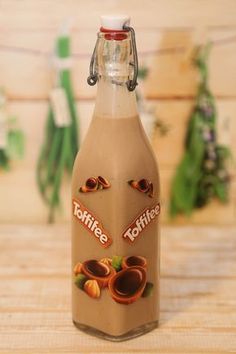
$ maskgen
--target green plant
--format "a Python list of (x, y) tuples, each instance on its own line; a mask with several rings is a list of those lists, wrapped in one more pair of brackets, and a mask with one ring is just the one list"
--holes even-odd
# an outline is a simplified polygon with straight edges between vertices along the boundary
[(227, 170), (227, 161), (230, 155), (228, 147), (217, 144), (216, 124), (217, 114), (215, 104), (215, 99), (208, 86), (208, 70), (207, 61), (210, 48), (209, 44), (204, 47), (197, 48), (194, 62), (200, 74), (200, 82), (194, 108), (188, 123), (187, 132), (185, 140), (185, 150), (184, 155), (177, 169), (172, 185), (170, 205), (170, 215), (173, 216), (180, 213), (190, 215), (194, 208), (200, 208), (206, 205), (213, 197), (217, 197), (222, 202), (227, 202), (228, 198), (229, 180), (229, 174)]
[[(55, 113), (51, 103), (50, 103), (44, 140), (37, 166), (37, 181), (40, 192), (45, 202), (49, 208), (49, 222), (54, 222), (55, 211), (60, 205), (60, 190), (63, 177), (65, 171), (71, 174), (74, 160), (78, 150), (79, 146), (78, 134), (77, 117), (74, 99), (72, 90), (70, 72), (69, 67), (63, 68), (58, 72), (58, 86), (64, 90), (68, 104), (70, 117), (70, 124), (63, 126), (57, 126), (55, 119)], [(56, 50), (58, 57), (62, 60), (70, 57), (70, 42), (68, 36), (60, 36), (57, 40)]]
[(6, 130), (6, 143), (4, 146), (0, 147), (0, 169), (5, 170), (5, 171), (9, 170), (11, 165), (11, 161), (15, 159), (22, 159), (24, 155), (24, 135), (22, 131), (17, 126), (17, 119), (14, 117), (13, 117), (6, 118), (7, 127)]

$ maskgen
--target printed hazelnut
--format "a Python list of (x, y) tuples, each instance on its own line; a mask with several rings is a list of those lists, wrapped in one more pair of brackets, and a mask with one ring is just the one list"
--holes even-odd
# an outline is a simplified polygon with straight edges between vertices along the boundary
[(128, 180), (128, 183), (132, 188), (137, 189), (138, 185), (138, 182), (134, 180), (130, 180), (129, 182)]
[(106, 258), (102, 258), (99, 262), (109, 266), (111, 266), (112, 262), (112, 259), (110, 258), (104, 257)]
[(78, 262), (75, 266), (73, 270), (75, 275), (77, 275), (82, 272), (82, 263)]
[(98, 283), (96, 280), (87, 280), (84, 285), (84, 290), (90, 297), (95, 298), (99, 298), (101, 293)]
[(109, 265), (103, 263), (93, 259), (91, 260), (85, 261), (82, 265), (82, 272), (89, 278), (97, 281), (99, 285), (99, 286), (103, 288), (107, 286), (108, 284), (109, 279), (116, 273), (115, 269)]
[(98, 182), (104, 189), (109, 188), (110, 188), (111, 184), (109, 183), (107, 179), (101, 176), (98, 176)]
[(134, 266), (139, 266), (145, 268), (147, 267), (147, 262), (145, 257), (141, 256), (127, 256), (123, 258), (122, 263), (122, 268), (125, 269)]
[(110, 293), (113, 299), (117, 302), (123, 304), (130, 304), (134, 302), (141, 297), (143, 292), (146, 285), (146, 270), (142, 267), (137, 266), (133, 266), (122, 270), (114, 275), (109, 281), (108, 286)]

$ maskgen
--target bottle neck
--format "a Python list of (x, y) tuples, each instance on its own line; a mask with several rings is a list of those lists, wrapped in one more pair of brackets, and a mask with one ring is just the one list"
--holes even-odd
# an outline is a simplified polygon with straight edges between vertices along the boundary
[(133, 92), (128, 91), (126, 83), (119, 85), (112, 83), (110, 79), (105, 77), (100, 77), (98, 83), (97, 93), (95, 105), (94, 115), (105, 118), (127, 118), (138, 115), (136, 97), (134, 90)]
[(129, 91), (127, 85), (131, 73), (132, 67), (130, 64), (131, 60), (130, 35), (127, 31), (120, 37), (123, 39), (112, 39), (105, 33), (99, 32), (98, 37), (96, 61), (96, 70), (98, 74), (98, 84), (94, 115), (96, 116), (108, 118), (126, 118), (138, 115), (137, 108), (136, 96), (134, 91)]

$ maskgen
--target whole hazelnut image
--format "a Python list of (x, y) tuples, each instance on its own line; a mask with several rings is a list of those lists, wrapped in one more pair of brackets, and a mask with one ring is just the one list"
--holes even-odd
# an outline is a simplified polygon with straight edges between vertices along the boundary
[(95, 298), (99, 298), (101, 293), (99, 286), (96, 280), (87, 280), (84, 285), (84, 290), (90, 297)]

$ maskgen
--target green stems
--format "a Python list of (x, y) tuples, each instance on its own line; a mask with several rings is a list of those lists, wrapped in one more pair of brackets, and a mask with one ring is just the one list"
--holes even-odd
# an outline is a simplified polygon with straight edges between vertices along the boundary
[(207, 59), (210, 47), (208, 45), (198, 51), (194, 62), (199, 71), (201, 80), (199, 86), (194, 109), (190, 118), (185, 139), (185, 151), (182, 160), (177, 168), (172, 184), (170, 204), (170, 214), (172, 217), (182, 213), (190, 215), (195, 208), (200, 208), (206, 205), (213, 197), (217, 197), (221, 202), (226, 202), (228, 198), (229, 175), (227, 171), (227, 160), (230, 155), (229, 148), (217, 145), (216, 118), (217, 118), (215, 104), (215, 100), (208, 87), (208, 72)]
[(0, 169), (2, 169), (6, 171), (9, 170), (9, 164), (10, 160), (8, 155), (5, 150), (6, 149), (0, 149)]
[[(51, 104), (50, 105), (49, 109), (44, 142), (40, 154), (37, 165), (37, 183), (43, 199), (49, 209), (49, 215), (48, 220), (50, 223), (54, 221), (56, 209), (60, 206), (60, 191), (63, 178), (64, 172), (71, 174), (75, 157), (79, 147), (77, 119), (75, 104), (72, 91), (70, 73), (69, 69), (64, 69), (58, 72), (58, 86), (64, 90), (68, 104), (70, 116), (70, 124), (67, 126), (60, 127), (56, 125), (54, 113)], [(59, 37), (57, 43), (57, 54), (62, 60), (69, 57), (69, 37)]]
[(23, 132), (19, 129), (14, 128), (13, 130), (11, 127), (7, 133), (7, 143), (5, 148), (0, 148), (0, 170), (2, 169), (6, 171), (8, 171), (9, 170), (11, 165), (11, 161), (15, 159), (22, 159), (24, 155), (24, 136)]

